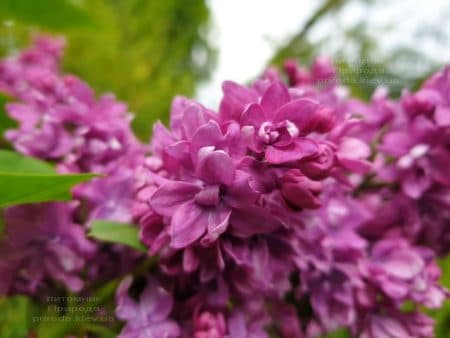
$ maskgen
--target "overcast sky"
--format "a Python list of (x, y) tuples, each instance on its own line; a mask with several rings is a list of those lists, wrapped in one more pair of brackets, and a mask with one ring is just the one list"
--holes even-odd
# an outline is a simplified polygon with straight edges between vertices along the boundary
[(214, 71), (211, 80), (200, 87), (197, 97), (207, 105), (212, 106), (216, 105), (220, 94), (220, 85), (222, 81), (231, 79), (237, 82), (245, 82), (257, 76), (262, 70), (272, 55), (278, 44), (286, 41), (301, 28), (303, 23), (311, 14), (320, 1), (296, 0), (279, 0), (275, 1), (265, 0), (209, 0), (212, 17), (212, 42), (218, 49), (217, 67)]
[[(244, 83), (254, 78), (260, 74), (278, 46), (289, 40), (301, 27), (322, 2), (317, 0), (208, 0), (212, 18), (211, 42), (218, 50), (217, 64), (210, 80), (199, 87), (197, 96), (200, 101), (213, 108), (217, 105), (220, 97), (220, 86), (222, 81), (231, 79), (237, 82)], [(450, 16), (448, 0), (396, 0), (388, 1), (378, 1), (369, 14), (364, 4), (353, 2), (342, 11), (339, 15), (327, 20), (322, 20), (310, 33), (310, 37), (314, 40), (320, 40), (324, 35), (331, 36), (336, 33), (335, 45), (342, 43), (339, 39), (339, 31), (333, 27), (340, 25), (347, 26), (352, 25), (362, 19), (368, 21), (375, 27), (395, 23), (395, 32), (378, 37), (385, 49), (392, 47), (400, 43), (412, 45), (416, 43), (416, 38), (412, 31), (418, 27), (431, 26), (441, 22), (450, 22), (446, 17)], [(449, 46), (430, 41), (422, 46), (431, 54), (443, 62), (450, 61), (450, 50)], [(440, 30), (449, 29), (449, 23), (447, 26), (439, 25)], [(334, 46), (329, 45), (330, 51)]]

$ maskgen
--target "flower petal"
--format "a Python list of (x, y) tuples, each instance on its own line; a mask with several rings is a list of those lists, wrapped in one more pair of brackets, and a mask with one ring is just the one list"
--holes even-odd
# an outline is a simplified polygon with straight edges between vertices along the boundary
[(250, 104), (244, 111), (241, 117), (241, 125), (244, 126), (254, 126), (255, 128), (259, 128), (259, 127), (262, 123), (266, 121), (266, 117), (262, 108), (261, 105), (254, 103), (255, 104)]
[(310, 99), (302, 98), (290, 102), (282, 106), (277, 112), (273, 122), (275, 123), (285, 121), (287, 120), (293, 122), (300, 130), (300, 131), (309, 129), (310, 125), (313, 121), (315, 114), (318, 110), (319, 106), (317, 102)]
[(338, 153), (340, 158), (357, 159), (364, 159), (370, 156), (371, 152), (370, 147), (364, 142), (356, 138), (350, 137), (346, 137), (342, 139), (342, 140), (339, 146)]
[(415, 277), (424, 267), (424, 262), (418, 254), (411, 250), (403, 250), (399, 249), (394, 252), (391, 252), (389, 256), (384, 258), (384, 268), (389, 274), (398, 278), (405, 279), (409, 279)]
[(438, 126), (445, 127), (446, 127), (450, 126), (450, 108), (442, 106), (438, 106), (435, 111), (434, 116), (434, 118)]
[(234, 209), (230, 221), (230, 228), (232, 233), (236, 236), (246, 238), (256, 234), (272, 232), (280, 226), (280, 223), (275, 220), (265, 209), (258, 207), (248, 207), (246, 208), (238, 209)]
[(170, 181), (158, 188), (152, 196), (150, 200), (150, 204), (154, 211), (161, 215), (166, 216), (172, 216), (176, 208), (180, 206), (184, 203), (194, 198), (195, 194), (199, 192), (200, 188), (193, 184), (184, 182), (174, 181)]
[(208, 212), (204, 209), (195, 204), (195, 202), (191, 201), (184, 204), (177, 209), (172, 217), (170, 235), (171, 233), (171, 241), (170, 245), (174, 248), (178, 249), (186, 247), (193, 243), (203, 235), (208, 227)]
[(231, 209), (222, 205), (221, 205), (209, 212), (208, 221), (208, 227), (207, 242), (210, 243), (215, 241), (221, 234), (225, 232), (228, 227), (230, 215), (231, 215)]
[(274, 164), (280, 164), (299, 160), (303, 158), (311, 156), (318, 152), (318, 148), (317, 144), (313, 141), (305, 138), (299, 139), (287, 146), (283, 147), (277, 147), (276, 145), (267, 147), (265, 154), (265, 157), (268, 162)]
[(422, 172), (416, 172), (415, 170), (409, 171), (404, 174), (402, 184), (402, 188), (404, 193), (408, 196), (414, 199), (417, 199), (422, 196), (423, 193), (431, 186), (432, 182), (429, 177)]
[(171, 311), (173, 304), (173, 300), (170, 294), (154, 280), (150, 280), (147, 286), (144, 290), (140, 296), (139, 306), (142, 317), (147, 319), (149, 323), (150, 322), (158, 322), (163, 320), (168, 317)]
[(261, 99), (261, 105), (265, 112), (267, 112), (272, 117), (276, 110), (288, 102), (289, 102), (290, 98), (289, 92), (284, 84), (278, 81), (270, 85), (264, 94)]
[(191, 150), (192, 156), (197, 156), (198, 152), (202, 147), (211, 146), (218, 146), (224, 139), (220, 127), (216, 122), (211, 120), (207, 123), (199, 128), (195, 133), (192, 138), (191, 143)]
[(240, 85), (234, 82), (230, 81), (225, 81), (222, 85), (223, 94), (224, 94), (223, 98), (220, 104), (220, 114), (221, 120), (226, 121), (233, 120), (240, 121), (241, 115), (246, 105), (248, 104), (257, 102), (258, 97), (255, 91), (251, 89)]
[(235, 174), (235, 167), (231, 159), (227, 153), (221, 150), (211, 151), (206, 154), (199, 159), (196, 170), (198, 177), (204, 181), (210, 184), (219, 184), (230, 185), (233, 181)]

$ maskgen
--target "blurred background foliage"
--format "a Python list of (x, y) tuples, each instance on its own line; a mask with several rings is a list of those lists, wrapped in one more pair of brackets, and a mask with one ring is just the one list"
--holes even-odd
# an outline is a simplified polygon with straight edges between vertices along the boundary
[(81, 2), (65, 0), (1, 0), (0, 5), (0, 17), (4, 20), (1, 46), (3, 54), (26, 45), (30, 33), (38, 28), (57, 33), (63, 33), (69, 42), (64, 61), (64, 69), (75, 74), (85, 80), (99, 92), (110, 91), (129, 104), (130, 110), (135, 113), (134, 127), (139, 136), (144, 139), (148, 138), (153, 121), (158, 118), (165, 119), (173, 96), (177, 94), (191, 96), (195, 93), (196, 84), (209, 76), (214, 60), (214, 51), (207, 42), (209, 12), (204, 0), (191, 0), (187, 3), (183, 1), (173, 0), (156, 1), (138, 0), (92, 0)]
[[(318, 53), (334, 58), (341, 76), (342, 82), (348, 86), (354, 96), (368, 100), (377, 86), (381, 84), (389, 88), (393, 97), (399, 97), (402, 88), (416, 89), (425, 78), (443, 66), (443, 62), (450, 62), (436, 54), (436, 48), (429, 48), (429, 44), (438, 45), (442, 48), (449, 47), (450, 37), (449, 27), (450, 3), (448, 3), (444, 12), (440, 13), (441, 20), (418, 24), (413, 27), (408, 27), (408, 39), (413, 41), (402, 41), (403, 35), (399, 34), (402, 29), (401, 25), (408, 20), (407, 13), (400, 13), (401, 17), (389, 18), (384, 11), (409, 3), (412, 11), (419, 1), (385, 0), (324, 0), (290, 40), (276, 50), (270, 64), (281, 65), (286, 58), (297, 58), (308, 65)], [(433, 6), (433, 1), (428, 5)]]
[[(130, 110), (136, 114), (134, 127), (141, 139), (148, 139), (152, 123), (157, 119), (167, 120), (171, 100), (174, 95), (193, 96), (200, 83), (208, 79), (215, 65), (216, 53), (210, 40), (211, 15), (205, 0), (0, 0), (0, 52), (2, 56), (13, 53), (28, 43), (30, 35), (38, 31), (46, 31), (66, 36), (68, 43), (63, 69), (84, 79), (99, 92), (112, 92), (129, 104)], [(343, 81), (355, 96), (368, 100), (379, 83), (389, 87), (393, 96), (398, 96), (402, 87), (417, 88), (423, 80), (443, 64), (443, 59), (427, 46), (429, 41), (448, 48), (450, 32), (450, 3), (437, 22), (416, 26), (411, 33), (413, 43), (405, 44), (393, 38), (403, 18), (392, 21), (384, 20), (382, 25), (374, 24), (383, 7), (390, 6), (402, 0), (324, 0), (314, 2), (315, 9), (311, 15), (287, 41), (275, 42), (270, 64), (281, 66), (285, 58), (295, 58), (308, 65), (316, 55), (323, 54), (335, 58)], [(23, 296), (0, 299), (0, 337), (25, 337), (31, 328), (49, 338), (60, 337), (64, 334), (82, 334), (79, 329), (59, 323), (40, 325), (29, 321), (33, 314), (40, 311), (36, 304)], [(436, 338), (450, 338), (450, 302), (443, 309), (430, 313), (437, 319)], [(111, 337), (115, 334), (109, 327), (91, 325), (87, 330), (101, 337)], [(450, 288), (450, 259), (440, 261), (444, 271), (443, 283)], [(113, 287), (107, 286), (105, 299), (112, 303)], [(9, 123), (0, 112), (0, 130), (7, 128)], [(350, 336), (344, 330), (328, 337), (342, 338)], [(388, 49), (381, 42), (390, 38), (394, 41)], [(356, 6), (363, 15), (352, 17)], [(4, 98), (0, 97), (2, 107)]]

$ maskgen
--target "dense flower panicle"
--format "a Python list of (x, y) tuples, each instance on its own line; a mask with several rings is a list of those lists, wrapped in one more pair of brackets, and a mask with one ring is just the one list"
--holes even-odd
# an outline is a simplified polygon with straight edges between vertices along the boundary
[(0, 289), (0, 294), (18, 293), (33, 294), (44, 285), (50, 293), (55, 281), (63, 284), (71, 291), (78, 291), (84, 286), (79, 274), (86, 264), (87, 259), (91, 259), (95, 253), (95, 245), (85, 237), (82, 227), (72, 221), (75, 207), (62, 203), (47, 203), (12, 207), (5, 209), (6, 235), (0, 244), (0, 269), (2, 273), (2, 281)]
[[(7, 226), (16, 229), (0, 246), (0, 269), (6, 277), (0, 285), (1, 290), (33, 293), (43, 282), (59, 281), (75, 292), (82, 287), (78, 275), (88, 257), (96, 258), (86, 274), (93, 280), (114, 270), (124, 273), (140, 257), (113, 245), (104, 250), (86, 240), (72, 213), (88, 226), (95, 218), (138, 223), (141, 242), (147, 246), (149, 256), (158, 256), (157, 266), (122, 281), (116, 293), (116, 316), (126, 323), (119, 337), (221, 338), (318, 337), (344, 326), (357, 337), (432, 338), (434, 322), (419, 310), (423, 307), (439, 308), (450, 294), (439, 282), (441, 273), (435, 257), (448, 253), (450, 238), (450, 182), (446, 171), (450, 163), (450, 67), (429, 78), (417, 92), (405, 91), (398, 101), (390, 99), (385, 88), (378, 87), (369, 103), (350, 97), (348, 90), (339, 83), (338, 74), (330, 59), (319, 57), (308, 70), (289, 60), (284, 67), (285, 75), (272, 68), (248, 87), (227, 80), (223, 85), (223, 95), (217, 112), (185, 97), (176, 97), (172, 103), (169, 127), (157, 122), (149, 145), (142, 145), (132, 134), (127, 106), (108, 95), (96, 99), (92, 90), (82, 80), (58, 72), (63, 43), (41, 37), (31, 49), (0, 63), (0, 89), (19, 100), (7, 106), (8, 114), (20, 124), (5, 135), (18, 152), (54, 162), (61, 173), (95, 172), (107, 175), (73, 188), (73, 197), (80, 201), (76, 208), (64, 203), (46, 204), (40, 209), (28, 206), (7, 209)], [(23, 216), (29, 207), (37, 215), (35, 233), (22, 230)], [(44, 269), (36, 264), (35, 247), (45, 252)], [(119, 264), (111, 269), (111, 260)], [(410, 302), (412, 310), (403, 309)]]
[[(233, 310), (222, 306), (208, 308), (204, 299), (198, 306), (206, 306), (190, 324), (173, 312), (185, 336), (214, 337), (265, 337), (272, 327), (282, 337), (314, 337), (344, 326), (356, 334), (369, 337), (394, 330), (398, 337), (430, 336), (431, 321), (418, 313), (402, 314), (401, 305), (406, 301), (434, 308), (439, 307), (449, 294), (439, 284), (439, 269), (434, 261), (434, 253), (417, 241), (422, 228), (423, 217), (408, 197), (381, 185), (378, 196), (371, 189), (371, 179), (383, 160), (369, 145), (380, 140), (383, 148), (386, 135), (379, 132), (388, 124), (396, 127), (406, 120), (399, 117), (403, 107), (388, 98), (386, 91), (380, 87), (369, 104), (349, 98), (344, 87), (340, 85), (333, 67), (326, 59), (318, 59), (310, 72), (288, 61), (286, 67), (291, 87), (286, 86), (277, 72), (271, 69), (251, 86), (246, 87), (227, 81), (223, 86), (224, 95), (217, 113), (195, 102), (179, 97), (173, 102), (169, 129), (157, 122), (151, 144), (152, 155), (139, 170), (144, 179), (137, 191), (134, 214), (141, 226), (141, 239), (149, 248), (149, 254), (159, 254), (158, 273), (170, 277), (175, 286), (200, 283), (199, 289), (218, 281), (225, 283)], [(234, 310), (245, 299), (260, 298), (263, 321), (259, 328), (244, 334), (230, 331), (245, 323)], [(307, 301), (312, 312), (304, 318), (297, 318), (295, 308)], [(385, 311), (399, 314), (390, 322), (382, 316)], [(408, 214), (407, 223), (396, 210), (400, 205)], [(185, 303), (177, 302), (178, 310), (187, 307)], [(291, 318), (281, 324), (275, 318)], [(283, 303), (287, 294), (292, 304)], [(298, 283), (291, 280), (298, 275)]]
[[(143, 159), (145, 149), (135, 137), (130, 127), (131, 117), (124, 103), (116, 101), (113, 95), (104, 95), (97, 100), (93, 91), (87, 84), (74, 76), (60, 73), (59, 64), (63, 46), (63, 42), (45, 37), (39, 37), (30, 49), (0, 63), (0, 89), (5, 91), (19, 101), (8, 104), (6, 108), (10, 117), (18, 122), (18, 128), (7, 131), (5, 135), (17, 151), (27, 155), (56, 162), (61, 173), (85, 172), (108, 174), (107, 178), (96, 179), (91, 183), (82, 185), (75, 190), (76, 197), (89, 200), (94, 212), (107, 219), (115, 218), (111, 210), (108, 214), (105, 210), (117, 207), (127, 210), (132, 197), (132, 187), (124, 187), (124, 182), (129, 181), (133, 185), (134, 169)], [(112, 191), (122, 191), (122, 200), (128, 199), (125, 205), (117, 205), (116, 192), (110, 201), (102, 190), (107, 185)], [(123, 211), (118, 220), (130, 220), (130, 213)]]
[(135, 338), (148, 336), (158, 338), (175, 338), (180, 336), (180, 329), (176, 323), (168, 317), (173, 307), (173, 300), (169, 292), (159, 285), (157, 280), (151, 280), (142, 292), (137, 302), (128, 295), (128, 290), (132, 282), (132, 277), (127, 277), (121, 283), (117, 291), (117, 302), (116, 315), (121, 319), (129, 322), (122, 331), (119, 337), (128, 338)]
[(419, 338), (434, 337), (433, 326), (433, 321), (429, 318), (421, 313), (416, 312), (410, 313), (404, 313), (397, 310), (391, 310), (386, 313), (370, 314), (365, 319), (363, 329), (360, 334), (360, 338), (392, 337), (407, 338), (405, 337)]
[[(18, 122), (17, 128), (9, 130), (5, 133), (5, 138), (10, 141), (15, 150), (23, 154), (54, 162), (60, 173), (94, 172), (105, 175), (73, 188), (73, 197), (81, 202), (75, 209), (67, 207), (67, 217), (88, 225), (95, 219), (104, 219), (122, 222), (130, 222), (136, 182), (135, 168), (144, 160), (145, 147), (137, 140), (130, 127), (131, 117), (125, 104), (116, 100), (113, 95), (108, 94), (96, 99), (94, 92), (86, 83), (72, 75), (61, 73), (59, 68), (64, 45), (63, 40), (40, 36), (35, 41), (31, 48), (0, 62), (0, 90), (16, 100), (6, 105), (6, 110), (9, 116)], [(70, 289), (78, 291), (83, 283), (74, 276), (64, 277), (69, 274), (81, 273), (84, 257), (80, 252), (74, 251), (68, 246), (72, 241), (68, 240), (60, 243), (60, 252), (69, 252), (77, 263), (72, 267), (53, 265), (51, 270), (41, 268), (26, 255), (17, 255), (16, 260), (22, 274), (35, 274), (38, 270), (41, 276), (35, 278), (33, 290), (37, 291), (42, 281), (48, 278), (65, 282)], [(94, 251), (90, 257), (96, 257), (96, 261), (89, 265), (89, 276), (93, 279), (113, 277), (119, 273), (127, 272), (135, 264), (137, 255), (128, 250), (91, 244)], [(86, 236), (80, 227), (79, 232), (73, 233), (73, 243)], [(15, 221), (9, 211), (5, 216), (5, 223), (9, 228)], [(22, 216), (35, 213), (33, 206), (23, 206)], [(11, 260), (2, 257), (0, 264), (11, 267)], [(12, 280), (19, 282), (19, 269), (11, 269), (17, 276)], [(41, 259), (39, 248), (31, 256)], [(55, 232), (59, 231), (57, 223), (50, 221), (49, 225), (56, 227)], [(20, 291), (18, 286), (11, 286), (10, 292)], [(119, 255), (119, 266), (111, 260)], [(9, 243), (2, 243), (2, 251), (10, 250), (5, 247)], [(60, 215), (64, 207), (58, 206)], [(56, 209), (50, 204), (47, 208)], [(35, 228), (32, 223), (29, 228)]]
[(400, 100), (401, 110), (395, 117), (393, 122), (387, 125), (387, 131), (381, 139), (380, 150), (385, 157), (386, 164), (380, 169), (378, 175), (381, 180), (398, 184), (404, 195), (411, 200), (413, 211), (418, 213), (420, 228), (417, 234), (417, 242), (426, 245), (443, 255), (449, 252), (450, 220), (447, 206), (450, 199), (450, 183), (448, 172), (450, 165), (450, 100), (450, 69), (447, 67), (426, 81), (420, 90), (414, 93), (405, 90)]

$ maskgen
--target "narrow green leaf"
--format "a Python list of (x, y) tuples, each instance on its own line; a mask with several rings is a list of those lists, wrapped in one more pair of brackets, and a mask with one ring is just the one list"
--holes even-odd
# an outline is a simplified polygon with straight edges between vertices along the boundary
[(71, 199), (70, 188), (78, 184), (99, 176), (91, 173), (62, 175), (55, 172), (54, 167), (45, 162), (23, 156), (13, 152), (4, 150), (0, 150), (0, 207), (4, 207), (19, 204), (53, 201), (62, 201)]
[(53, 201), (66, 201), (71, 199), (70, 188), (76, 185), (98, 176), (94, 174), (82, 174), (60, 175), (56, 174), (48, 175), (22, 174), (18, 174), (4, 173), (0, 172), (0, 207), (10, 206), (19, 204), (34, 203)]
[(14, 173), (43, 174), (56, 174), (54, 167), (50, 164), (46, 162), (35, 159), (30, 157), (26, 157), (12, 151), (4, 150), (0, 150), (0, 172), (5, 173)]
[(125, 224), (116, 222), (99, 220), (94, 222), (93, 221), (89, 235), (94, 238), (104, 241), (113, 243), (117, 243), (126, 245), (143, 252), (147, 251), (145, 246), (140, 242), (139, 237), (139, 230), (137, 227), (130, 224)]
[(29, 0), (0, 0), (0, 18), (4, 20), (17, 20), (29, 24), (37, 25), (49, 29), (62, 30), (66, 29), (92, 25), (93, 23), (86, 11), (79, 6), (75, 5), (72, 1), (64, 0), (41, 0), (37, 1)]

